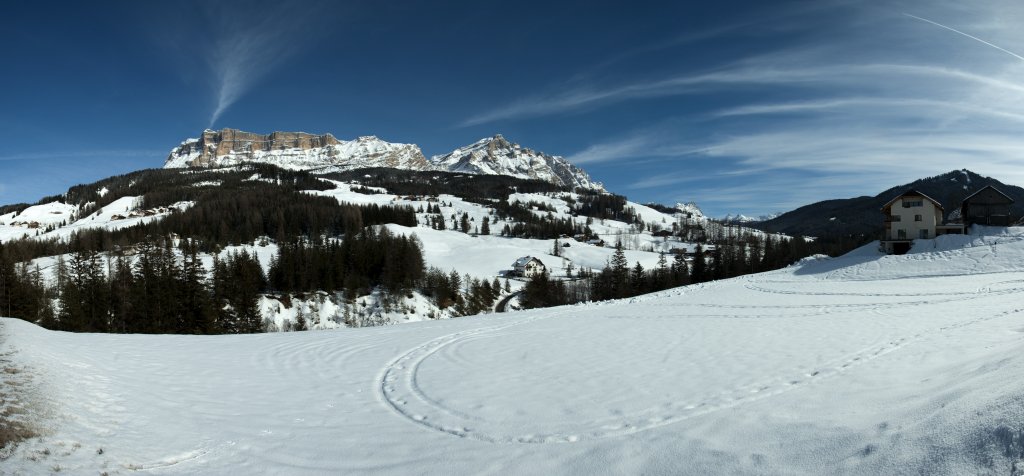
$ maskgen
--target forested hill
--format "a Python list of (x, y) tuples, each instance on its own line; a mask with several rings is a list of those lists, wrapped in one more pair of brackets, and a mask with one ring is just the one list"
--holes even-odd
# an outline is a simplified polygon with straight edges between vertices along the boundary
[(1024, 188), (1005, 184), (994, 178), (982, 176), (967, 170), (957, 170), (936, 176), (917, 180), (911, 183), (892, 187), (874, 196), (864, 196), (852, 198), (827, 200), (804, 206), (755, 226), (767, 231), (796, 235), (824, 237), (855, 235), (874, 236), (881, 233), (883, 222), (880, 208), (895, 196), (910, 189), (915, 189), (939, 201), (942, 205), (947, 215), (957, 209), (964, 198), (990, 184), (1015, 200), (1011, 214), (1020, 217), (1024, 212)]
[[(628, 201), (624, 196), (588, 189), (570, 190), (547, 181), (496, 175), (377, 168), (318, 174), (260, 163), (220, 168), (144, 170), (78, 186), (33, 205), (8, 206), (0, 214), (0, 305), (6, 313), (50, 328), (82, 332), (227, 333), (362, 326), (471, 315), (494, 311), (497, 301), (519, 295), (516, 307), (538, 307), (626, 297), (677, 286), (779, 268), (814, 253), (839, 253), (857, 244), (772, 236), (744, 226), (721, 224), (694, 212), (694, 206), (650, 207)], [(528, 255), (544, 263), (547, 274), (518, 282), (510, 264)]]

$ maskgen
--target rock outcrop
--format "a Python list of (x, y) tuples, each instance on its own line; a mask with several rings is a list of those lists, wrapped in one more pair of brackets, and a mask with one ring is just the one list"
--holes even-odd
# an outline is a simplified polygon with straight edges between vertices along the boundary
[(171, 151), (163, 167), (168, 168), (201, 167), (224, 167), (246, 162), (268, 163), (291, 169), (322, 169), (343, 170), (370, 167), (387, 167), (418, 170), (428, 170), (433, 168), (416, 145), (391, 143), (381, 140), (374, 136), (364, 136), (352, 141), (340, 141), (330, 134), (315, 135), (302, 132), (276, 132), (264, 135), (229, 129), (219, 131), (205, 130), (199, 139), (188, 139)]
[(477, 174), (493, 174), (548, 181), (570, 189), (577, 188), (604, 190), (601, 183), (593, 181), (588, 173), (559, 156), (554, 156), (532, 150), (506, 140), (501, 134), (482, 139), (471, 145), (459, 148), (450, 153), (432, 157), (431, 162), (439, 170)]

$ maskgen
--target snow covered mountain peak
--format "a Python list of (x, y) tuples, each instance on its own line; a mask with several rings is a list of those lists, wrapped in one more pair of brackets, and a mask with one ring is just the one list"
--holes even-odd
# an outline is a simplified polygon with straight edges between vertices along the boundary
[(741, 214), (728, 214), (720, 220), (727, 223), (752, 223), (763, 222), (774, 218), (782, 214), (777, 212), (758, 216), (748, 216)]
[(675, 208), (683, 213), (690, 214), (694, 218), (701, 217), (705, 217), (702, 211), (696, 203), (691, 201), (686, 203), (676, 203)]
[(199, 139), (187, 139), (171, 151), (163, 168), (208, 167), (229, 166), (244, 162), (268, 163), (291, 169), (313, 169), (329, 167), (335, 170), (342, 170), (371, 167), (386, 167), (417, 170), (428, 170), (433, 168), (416, 145), (385, 142), (375, 136), (362, 136), (352, 141), (342, 141), (329, 134), (316, 135), (302, 132), (275, 132), (265, 135), (226, 128), (219, 131), (205, 130)]
[(586, 172), (559, 156), (554, 156), (523, 147), (508, 140), (499, 133), (493, 136), (481, 139), (470, 145), (458, 148), (449, 153), (432, 157), (430, 161), (437, 169), (472, 174), (505, 175), (521, 178), (543, 180), (569, 188), (583, 188), (604, 191), (603, 185), (592, 180)]
[(538, 152), (509, 141), (500, 134), (484, 138), (446, 154), (427, 160), (417, 145), (386, 142), (374, 135), (364, 135), (350, 141), (340, 140), (329, 134), (318, 135), (301, 132), (274, 132), (270, 134), (259, 134), (226, 128), (218, 131), (206, 129), (199, 138), (187, 139), (171, 151), (163, 168), (202, 168), (231, 166), (246, 162), (269, 163), (283, 168), (322, 171), (339, 171), (376, 167), (415, 170), (431, 170), (486, 175), (505, 175), (520, 178), (547, 181), (566, 188), (581, 188), (604, 191), (603, 185), (595, 181), (583, 170), (561, 157)]

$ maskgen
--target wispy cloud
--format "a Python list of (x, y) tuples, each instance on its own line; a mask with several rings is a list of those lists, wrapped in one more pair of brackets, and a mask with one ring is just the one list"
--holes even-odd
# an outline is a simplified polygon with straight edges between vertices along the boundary
[(552, 94), (525, 98), (502, 107), (473, 116), (459, 124), (464, 127), (489, 123), (501, 120), (518, 119), (561, 114), (597, 106), (601, 106), (638, 98), (652, 98), (692, 93), (717, 85), (765, 82), (787, 82), (807, 80), (812, 78), (801, 78), (800, 71), (789, 71), (768, 67), (764, 68), (738, 68), (696, 75), (686, 74), (659, 80), (644, 81), (604, 88), (581, 86)]
[[(911, 0), (900, 5), (914, 15), (857, 2), (845, 4), (842, 12), (823, 22), (819, 15), (808, 18), (799, 34), (762, 48), (756, 44), (747, 56), (708, 55), (670, 75), (657, 67), (619, 83), (592, 78), (592, 85), (575, 80), (467, 118), (461, 126), (579, 114), (597, 115), (610, 106), (628, 104), (654, 111), (649, 123), (581, 148), (568, 160), (607, 169), (655, 160), (659, 167), (637, 167), (618, 184), (606, 178), (605, 183), (669, 200), (696, 200), (711, 207), (730, 207), (719, 211), (753, 214), (790, 209), (818, 200), (876, 193), (899, 184), (965, 167), (1010, 183), (1024, 184), (1024, 143), (1019, 139), (1024, 113), (1024, 56), (1005, 46), (1024, 44), (1024, 33), (1011, 18), (1024, 18), (1024, 8), (1010, 0), (998, 0), (984, 5), (942, 0), (931, 2)], [(631, 56), (672, 49), (672, 40), (612, 57), (608, 62), (633, 61)], [(738, 42), (736, 25), (707, 30)], [(649, 126), (667, 122), (663, 111), (677, 105), (671, 127)], [(786, 26), (802, 23), (796, 18)]]
[(682, 144), (678, 144), (667, 141), (663, 134), (655, 131), (650, 131), (629, 136), (616, 140), (592, 145), (583, 150), (569, 156), (568, 160), (576, 164), (587, 164), (622, 160), (627, 159), (634, 162), (638, 159), (658, 157), (677, 157), (699, 153), (704, 149)]
[(903, 116), (930, 113), (937, 115), (952, 112), (983, 116), (987, 116), (1019, 122), (1024, 122), (1024, 112), (1005, 110), (997, 104), (981, 105), (973, 103), (911, 98), (848, 98), (811, 101), (800, 101), (783, 103), (747, 105), (724, 109), (713, 114), (719, 117), (753, 115), (766, 115), (812, 113), (817, 114), (826, 112), (839, 113), (857, 113), (861, 116)]
[(199, 11), (199, 31), (190, 31), (190, 37), (177, 40), (195, 45), (210, 76), (209, 81), (213, 89), (214, 101), (208, 127), (213, 126), (225, 111), (237, 102), (268, 74), (282, 67), (311, 43), (326, 32), (325, 19), (328, 15), (327, 4), (319, 2), (285, 2), (259, 2), (241, 7), (236, 3), (203, 2)]
[(952, 68), (918, 65), (876, 63), (872, 64), (811, 65), (780, 67), (772, 64), (779, 59), (778, 54), (764, 57), (747, 59), (713, 72), (677, 76), (659, 80), (638, 82), (601, 89), (581, 87), (549, 95), (526, 98), (505, 106), (468, 118), (460, 126), (471, 126), (499, 121), (562, 114), (593, 107), (602, 106), (638, 98), (652, 98), (693, 94), (736, 87), (773, 85), (793, 88), (852, 87), (883, 87), (887, 85), (878, 81), (883, 77), (919, 76), (971, 82), (997, 88), (1024, 92), (1024, 86), (1007, 80)]
[(1024, 61), (1024, 57), (1006, 49), (985, 40), (959, 30), (940, 23), (917, 16), (908, 13), (904, 13), (905, 16), (925, 22), (950, 31), (994, 48), (1020, 60)]

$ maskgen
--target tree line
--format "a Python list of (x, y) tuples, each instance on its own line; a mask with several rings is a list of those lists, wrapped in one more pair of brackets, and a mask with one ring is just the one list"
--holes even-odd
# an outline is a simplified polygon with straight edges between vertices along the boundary
[(849, 251), (864, 243), (854, 239), (842, 241), (808, 241), (801, 237), (786, 239), (769, 235), (749, 235), (740, 240), (723, 240), (706, 249), (703, 244), (698, 244), (689, 258), (685, 253), (661, 254), (655, 267), (646, 270), (639, 262), (629, 265), (621, 242), (617, 242), (615, 251), (601, 271), (580, 270), (573, 281), (553, 279), (545, 273), (534, 277), (526, 284), (521, 302), (526, 308), (545, 307), (583, 302), (625, 298), (685, 285), (730, 278), (748, 274), (775, 270), (789, 265), (805, 257), (817, 254), (839, 255)]

